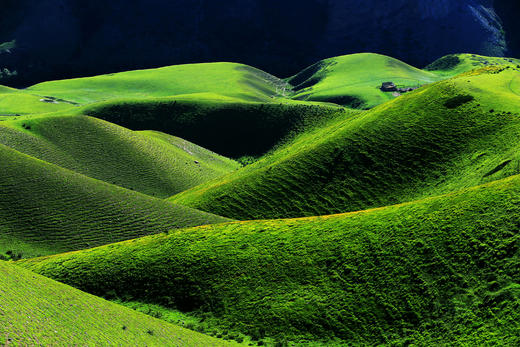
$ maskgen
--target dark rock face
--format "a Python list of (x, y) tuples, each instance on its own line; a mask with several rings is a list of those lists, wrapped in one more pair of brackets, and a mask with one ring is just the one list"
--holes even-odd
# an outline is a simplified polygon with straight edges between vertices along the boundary
[(464, 52), (501, 56), (506, 53), (504, 32), (491, 0), (288, 0), (284, 1), (264, 0), (114, 0), (108, 1), (72, 0), (3, 0), (0, 27), (0, 43), (16, 39), (17, 47), (9, 53), (0, 54), (0, 68), (19, 71), (8, 84), (20, 86), (51, 79), (90, 75), (125, 70), (194, 62), (231, 61), (246, 63), (283, 77), (288, 76), (321, 59), (337, 55), (368, 51), (390, 55), (417, 66), (423, 66), (446, 54)]

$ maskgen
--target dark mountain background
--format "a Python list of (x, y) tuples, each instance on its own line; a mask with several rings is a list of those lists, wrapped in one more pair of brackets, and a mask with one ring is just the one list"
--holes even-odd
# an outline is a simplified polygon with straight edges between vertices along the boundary
[(19, 87), (46, 80), (184, 63), (216, 61), (229, 61), (246, 63), (283, 77), (291, 75), (322, 58), (351, 53), (368, 51), (386, 54), (421, 67), (446, 54), (458, 52), (467, 52), (498, 56), (506, 55), (515, 56), (520, 55), (519, 28), (520, 0), (283, 0), (118, 0), (102, 1), (80, 0), (1, 0), (0, 43), (16, 40), (14, 48), (0, 50), (0, 69), (5, 72), (1, 83)]

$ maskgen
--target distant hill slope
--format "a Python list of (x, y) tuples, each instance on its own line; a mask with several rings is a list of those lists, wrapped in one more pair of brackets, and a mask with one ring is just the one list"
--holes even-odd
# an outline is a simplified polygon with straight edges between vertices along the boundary
[(302, 134), (290, 143), (258, 162), (225, 176), (174, 196), (171, 201), (232, 218), (241, 219), (276, 218), (319, 215), (359, 210), (413, 200), (483, 183), (519, 173), (520, 125), (520, 71), (515, 67), (489, 67), (428, 86), (379, 106), (370, 111), (351, 116), (339, 116), (320, 128)]
[(346, 214), (298, 219), (240, 222), (200, 227), (157, 235), (89, 250), (18, 262), (21, 266), (98, 295), (107, 294), (166, 305), (206, 317), (208, 312), (217, 318), (220, 325), (240, 330), (254, 337), (271, 336), (280, 341), (305, 341), (337, 339), (333, 344), (376, 345), (382, 344), (449, 345), (515, 345), (519, 344), (520, 266), (518, 228), (520, 224), (520, 175), (454, 193), (405, 204)]
[(149, 196), (96, 180), (28, 156), (3, 145), (0, 146), (0, 253), (4, 254), (8, 251), (28, 257), (81, 249), (166, 231), (175, 228), (227, 221), (227, 219), (203, 212), (172, 204)]
[(4, 345), (146, 345), (179, 346), (224, 346), (229, 344), (225, 341), (217, 340), (199, 333), (178, 327), (112, 303), (36, 274), (9, 263), (0, 261), (0, 286), (2, 290), (0, 294), (0, 342)]
[(177, 65), (154, 69), (130, 71), (85, 78), (51, 81), (42, 83), (29, 87), (27, 91), (34, 94), (47, 95), (83, 104), (124, 97), (131, 98), (165, 97), (176, 95), (206, 93), (217, 94), (221, 97), (229, 97), (246, 101), (266, 101), (274, 97), (280, 96), (286, 83), (282, 80), (265, 72), (246, 65), (231, 63), (209, 63), (205, 64), (195, 64)]
[[(318, 60), (343, 54), (362, 52), (375, 52), (393, 56), (420, 68), (443, 55), (458, 52), (468, 52), (497, 56), (504, 55), (507, 50), (506, 36), (511, 43), (518, 34), (514, 6), (504, 9), (500, 4), (516, 3), (510, 0), (396, 0), (382, 2), (378, 0), (287, 0), (277, 3), (255, 0), (240, 1), (226, 0), (217, 3), (213, 0), (188, 1), (184, 0), (147, 0), (98, 2), (47, 0), (2, 0), (2, 12), (8, 14), (0, 25), (0, 44), (15, 41), (15, 47), (0, 56), (0, 69), (7, 68), (18, 73), (6, 81), (21, 87), (47, 80), (194, 62), (237, 61), (258, 67), (282, 77), (289, 76)], [(501, 10), (503, 20), (495, 13), (497, 7)]]
[(0, 143), (34, 157), (100, 180), (151, 195), (164, 198), (230, 172), (240, 167), (238, 163), (185, 141), (164, 134), (151, 137), (146, 133), (138, 133), (95, 118), (79, 116), (44, 116), (35, 118), (23, 118), (0, 122)]
[(383, 82), (392, 82), (400, 88), (414, 88), (454, 76), (463, 72), (482, 67), (496, 65), (519, 65), (520, 61), (516, 59), (488, 57), (466, 54), (456, 54), (447, 56), (438, 60), (431, 64), (424, 70), (420, 70), (393, 58), (371, 53), (362, 53), (331, 58), (323, 60), (309, 67), (287, 80), (296, 88), (292, 99), (331, 102), (356, 108), (371, 108), (395, 98), (395, 93), (380, 91)]

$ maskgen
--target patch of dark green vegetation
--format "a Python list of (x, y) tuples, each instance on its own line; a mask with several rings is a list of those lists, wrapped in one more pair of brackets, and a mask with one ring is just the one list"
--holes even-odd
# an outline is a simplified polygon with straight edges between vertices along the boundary
[(487, 177), (492, 175), (500, 171), (506, 167), (506, 166), (512, 162), (512, 160), (508, 160), (503, 162), (490, 171), (485, 174), (484, 177)]
[(449, 99), (445, 101), (444, 106), (449, 109), (454, 109), (462, 105), (470, 102), (474, 100), (474, 97), (471, 95), (457, 95), (457, 96), (450, 98)]
[(461, 59), (456, 55), (447, 55), (437, 60), (431, 64), (425, 67), (425, 70), (430, 71), (446, 70), (450, 70), (454, 68), (461, 63)]
[(296, 75), (288, 79), (289, 83), (294, 86), (294, 90), (298, 91), (305, 88), (311, 87), (319, 82), (322, 78), (314, 76), (328, 65), (325, 62), (321, 61), (306, 68)]
[(348, 107), (354, 109), (362, 109), (366, 108), (366, 104), (364, 100), (358, 97), (349, 95), (340, 95), (342, 96), (320, 97), (315, 97), (316, 101), (327, 102), (328, 102)]

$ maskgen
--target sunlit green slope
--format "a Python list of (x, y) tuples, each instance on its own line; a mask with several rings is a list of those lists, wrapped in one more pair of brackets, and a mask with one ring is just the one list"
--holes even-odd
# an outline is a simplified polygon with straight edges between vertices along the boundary
[(519, 64), (520, 60), (505, 58), (497, 58), (466, 54), (460, 54), (444, 57), (433, 63), (424, 70), (418, 69), (396, 59), (378, 54), (362, 53), (331, 58), (316, 63), (288, 80), (295, 88), (296, 93), (292, 97), (293, 99), (332, 102), (356, 108), (370, 108), (395, 98), (398, 94), (390, 92), (382, 92), (380, 88), (383, 82), (393, 82), (399, 87), (416, 87), (451, 77), (464, 72), (481, 67), (506, 64), (513, 65)]
[(146, 134), (138, 133), (95, 118), (79, 116), (48, 116), (27, 119), (0, 122), (0, 143), (37, 158), (100, 180), (151, 195), (164, 198), (230, 172), (238, 168), (238, 163), (177, 138), (169, 139), (168, 135), (164, 134), (151, 137)]
[(0, 261), (0, 341), (2, 345), (26, 346), (47, 345), (79, 345), (106, 346), (110, 345), (141, 346), (222, 346), (229, 345), (224, 341), (220, 341), (198, 333), (169, 324), (159, 320), (109, 302), (26, 270), (12, 264)]
[(210, 315), (217, 318), (220, 326), (239, 330), (256, 338), (269, 336), (281, 341), (334, 340), (334, 344), (375, 345), (383, 344), (452, 345), (518, 345), (520, 333), (520, 254), (519, 250), (520, 202), (520, 177), (519, 175), (447, 195), (395, 206), (338, 215), (288, 220), (253, 221), (214, 225), (171, 232), (88, 250), (18, 262), (24, 267), (92, 293), (167, 305), (201, 316)]
[(34, 95), (25, 91), (15, 89), (2, 86), (0, 86), (0, 121), (6, 116), (53, 112), (73, 109), (75, 105), (65, 102), (58, 102), (49, 100), (46, 102), (41, 100), (47, 100), (40, 96)]
[(28, 257), (86, 248), (160, 232), (175, 228), (226, 221), (224, 218), (169, 203), (152, 197), (84, 176), (26, 155), (0, 144), (0, 255), (9, 252)]
[(489, 67), (428, 86), (379, 106), (367, 112), (340, 115), (323, 127), (302, 134), (291, 143), (252, 165), (174, 196), (173, 202), (237, 219), (299, 217), (352, 211), (392, 204), (440, 194), (506, 177), (520, 172), (520, 72), (514, 67)]
[(286, 83), (279, 79), (260, 70), (245, 65), (232, 63), (207, 63), (205, 64), (192, 64), (171, 66), (157, 69), (140, 70), (76, 79), (46, 82), (27, 88), (28, 92), (41, 95), (48, 95), (79, 103), (88, 103), (122, 97), (135, 98), (162, 97), (185, 94), (213, 93), (215, 97), (231, 97), (239, 100), (258, 101), (264, 101), (283, 94)]

